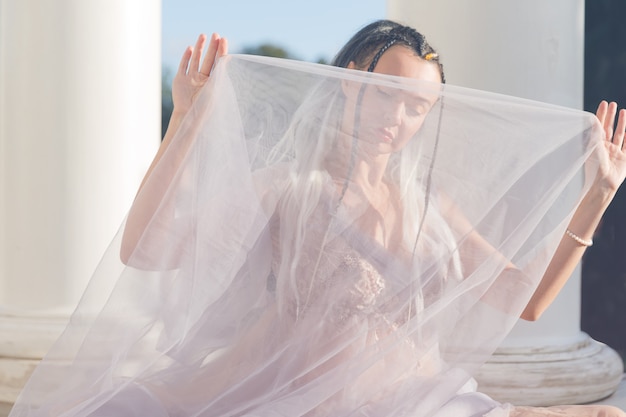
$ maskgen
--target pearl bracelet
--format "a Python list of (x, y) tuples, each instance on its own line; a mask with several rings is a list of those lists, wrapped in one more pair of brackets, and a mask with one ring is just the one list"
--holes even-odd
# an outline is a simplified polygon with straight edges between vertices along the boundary
[(588, 240), (582, 238), (572, 232), (568, 229), (567, 228), (566, 233), (567, 235), (579, 244), (583, 246), (589, 247), (593, 245), (593, 241), (592, 239), (588, 239)]

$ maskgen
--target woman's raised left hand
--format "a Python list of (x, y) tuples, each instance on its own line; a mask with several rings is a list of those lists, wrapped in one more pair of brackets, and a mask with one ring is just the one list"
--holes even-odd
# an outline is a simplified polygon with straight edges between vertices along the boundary
[(617, 190), (624, 181), (626, 177), (626, 149), (625, 142), (626, 120), (626, 109), (620, 109), (616, 126), (615, 121), (618, 112), (618, 103), (603, 101), (599, 104), (596, 115), (604, 130), (604, 152), (600, 152), (601, 163), (599, 172), (595, 182), (594, 188), (610, 199), (612, 199)]

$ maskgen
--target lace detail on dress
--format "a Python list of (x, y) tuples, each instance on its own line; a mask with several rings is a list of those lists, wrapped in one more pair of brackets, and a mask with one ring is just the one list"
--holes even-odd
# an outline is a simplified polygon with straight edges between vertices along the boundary
[[(332, 260), (328, 259), (320, 264), (315, 274), (303, 274), (299, 276), (298, 287), (299, 303), (294, 299), (288, 301), (288, 312), (295, 316), (297, 310), (300, 316), (306, 315), (309, 310), (326, 310), (325, 318), (331, 322), (342, 325), (346, 323), (355, 316), (366, 317), (380, 314), (381, 298), (385, 295), (386, 281), (373, 265), (346, 245), (340, 245), (344, 247), (335, 253), (341, 254)], [(303, 256), (298, 269), (307, 269), (313, 267), (311, 260)]]
[(355, 283), (349, 291), (349, 295), (346, 301), (345, 308), (348, 316), (358, 312), (368, 314), (372, 313), (379, 295), (386, 289), (385, 281), (375, 268), (368, 262), (362, 258), (358, 257), (353, 254), (345, 254), (343, 260), (337, 270), (337, 274), (344, 276), (351, 276), (355, 277)]

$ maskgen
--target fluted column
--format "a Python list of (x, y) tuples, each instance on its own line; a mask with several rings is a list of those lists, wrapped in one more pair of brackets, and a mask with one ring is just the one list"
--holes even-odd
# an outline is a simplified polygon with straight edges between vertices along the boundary
[[(448, 83), (506, 94), (582, 109), (583, 99), (584, 39), (584, 0), (527, 0), (523, 1), (479, 0), (387, 0), (388, 16), (417, 28), (440, 53)], [(615, 390), (622, 377), (622, 362), (615, 352), (580, 331), (580, 274), (577, 270), (554, 303), (537, 323), (520, 322), (479, 375), (480, 390), (500, 400), (522, 405), (544, 405), (587, 402), (605, 397)]]
[(131, 202), (142, 175), (158, 146), (160, 134), (160, 27), (161, 5), (159, 0), (21, 0), (0, 1), (0, 404), (11, 404), (34, 366), (60, 333), (106, 247), (117, 230)]

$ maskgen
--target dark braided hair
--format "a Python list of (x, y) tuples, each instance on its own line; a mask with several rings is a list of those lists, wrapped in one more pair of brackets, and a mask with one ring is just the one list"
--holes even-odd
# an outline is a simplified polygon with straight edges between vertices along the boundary
[[(378, 20), (366, 26), (356, 33), (338, 53), (332, 61), (332, 65), (346, 68), (353, 61), (357, 68), (363, 70), (367, 68), (367, 72), (373, 72), (381, 56), (390, 48), (395, 45), (402, 45), (412, 50), (417, 56), (438, 66), (442, 82), (445, 83), (445, 77), (443, 67), (435, 50), (426, 42), (425, 37), (414, 29), (389, 20)], [(441, 106), (438, 119), (436, 137), (431, 160), (427, 173), (423, 210), (413, 245), (412, 255), (415, 256), (419, 239), (422, 231), (429, 206), (432, 181), (432, 174), (437, 152), (443, 113), (443, 97), (441, 97)], [(349, 177), (352, 173), (354, 152), (359, 143), (356, 135), (353, 141), (353, 152), (349, 167)], [(354, 123), (357, 128), (360, 123), (360, 110), (357, 106)], [(364, 91), (364, 84), (359, 92), (357, 103), (359, 103)], [(347, 188), (345, 183), (339, 201), (340, 205)], [(411, 285), (411, 294), (414, 289)]]
[(426, 41), (425, 37), (414, 29), (389, 20), (378, 20), (364, 27), (354, 35), (338, 53), (332, 61), (332, 65), (345, 68), (352, 62), (360, 69), (366, 69), (372, 72), (381, 56), (392, 46), (401, 45), (410, 49), (419, 57), (437, 65), (443, 82), (445, 83), (445, 77), (442, 65), (436, 52)]

